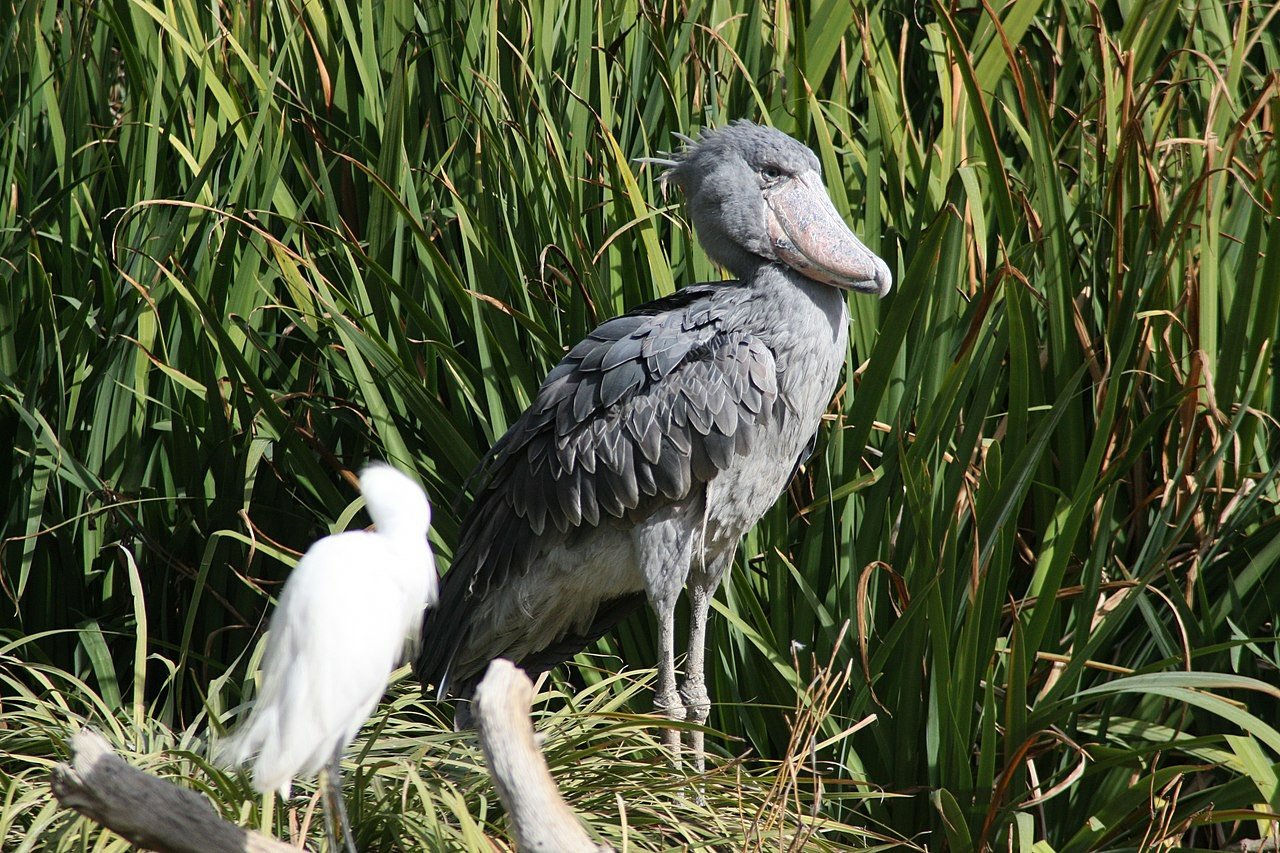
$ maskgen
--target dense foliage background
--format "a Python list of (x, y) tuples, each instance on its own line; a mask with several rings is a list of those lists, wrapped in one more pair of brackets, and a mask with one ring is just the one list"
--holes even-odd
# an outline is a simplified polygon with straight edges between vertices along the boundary
[[(296, 554), (317, 536), (361, 522), (351, 472), (380, 456), (417, 471), (438, 503), (433, 543), (447, 568), (471, 466), (525, 405), (547, 369), (597, 322), (681, 285), (718, 276), (640, 158), (679, 144), (670, 136), (744, 117), (771, 123), (815, 148), (838, 210), (894, 271), (898, 287), (883, 301), (855, 298), (848, 372), (811, 465), (742, 547), (711, 634), (714, 744), (728, 757), (697, 803), (653, 747), (644, 670), (653, 660), (650, 619), (633, 619), (539, 704), (565, 792), (599, 834), (621, 848), (851, 846), (894, 838), (933, 849), (1126, 849), (1175, 844), (1207, 848), (1273, 831), (1280, 804), (1276, 616), (1280, 606), (1276, 344), (1280, 310), (1280, 6), (1183, 0), (787, 3), (239, 2), (177, 0), (4, 0), (0, 11), (0, 440), (3, 612), (0, 623), (0, 845), (8, 849), (119, 847), (51, 803), (44, 777), (82, 721), (104, 728), (138, 764), (196, 781), (228, 815), (285, 834), (298, 813), (248, 798), (245, 783), (203, 763), (208, 721), (252, 692), (248, 671), (269, 601)], [(504, 832), (475, 747), (403, 678), (360, 742), (361, 769), (350, 790), (362, 847), (475, 850)]]

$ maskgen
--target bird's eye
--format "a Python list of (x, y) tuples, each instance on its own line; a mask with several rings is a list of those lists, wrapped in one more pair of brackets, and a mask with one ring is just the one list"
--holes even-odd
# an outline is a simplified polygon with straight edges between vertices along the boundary
[(780, 170), (771, 166), (765, 166), (760, 171), (761, 176), (768, 182), (774, 182), (778, 180), (783, 176)]

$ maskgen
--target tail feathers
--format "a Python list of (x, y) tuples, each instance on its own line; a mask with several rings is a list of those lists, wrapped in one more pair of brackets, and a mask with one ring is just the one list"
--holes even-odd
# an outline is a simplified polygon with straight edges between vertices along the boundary
[(318, 732), (303, 730), (310, 727), (295, 720), (292, 726), (282, 727), (278, 710), (272, 707), (257, 707), (236, 733), (219, 744), (214, 756), (217, 763), (233, 766), (252, 765), (252, 785), (259, 793), (277, 790), (283, 800), (291, 797), (293, 777), (298, 776), (311, 776), (318, 772), (329, 759), (333, 751)]
[[(479, 681), (484, 677), (489, 661), (499, 657), (507, 657), (533, 678), (573, 658), (576, 654), (602, 637), (633, 612), (644, 606), (647, 600), (645, 592), (634, 592), (609, 600), (599, 608), (592, 623), (582, 632), (567, 634), (541, 649), (526, 654), (518, 658), (497, 648), (489, 649), (487, 654), (472, 654), (461, 667), (456, 666), (463, 639), (459, 633), (452, 644), (444, 647), (444, 653), (429, 657), (426, 650), (418, 662), (429, 661), (428, 671), (434, 671), (438, 699), (453, 697), (465, 700), (470, 699)], [(460, 723), (455, 715), (455, 727), (469, 727), (469, 722)]]
[(540, 651), (525, 656), (518, 664), (532, 678), (568, 660), (603, 636), (634, 611), (644, 605), (647, 600), (645, 593), (637, 592), (609, 600), (600, 607), (592, 624), (585, 632), (564, 637)]
[(437, 698), (443, 699), (449, 696), (457, 652), (469, 630), (456, 594), (446, 583), (441, 593), (442, 602), (426, 611), (423, 618), (414, 670), (424, 689), (433, 684)]

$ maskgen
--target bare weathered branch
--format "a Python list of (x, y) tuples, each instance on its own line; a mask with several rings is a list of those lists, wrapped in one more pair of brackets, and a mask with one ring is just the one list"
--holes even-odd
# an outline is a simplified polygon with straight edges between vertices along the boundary
[(541, 851), (563, 851), (567, 853), (600, 853), (613, 849), (593, 841), (563, 799), (536, 744), (530, 716), (533, 687), (527, 676), (509, 661), (498, 659), (491, 662), (475, 693), (477, 727), (491, 776), (509, 814), (517, 848), (522, 853)]
[(70, 808), (111, 830), (141, 848), (166, 853), (297, 853), (296, 848), (272, 838), (237, 826), (220, 818), (207, 800), (200, 795), (132, 767), (113, 751), (107, 739), (85, 727), (72, 738), (72, 762), (59, 764), (52, 772), (51, 785), (55, 796), (63, 806)]

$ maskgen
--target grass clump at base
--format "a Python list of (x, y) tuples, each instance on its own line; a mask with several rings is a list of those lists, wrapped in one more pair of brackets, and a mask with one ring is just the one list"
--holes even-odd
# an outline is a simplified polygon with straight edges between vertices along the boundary
[[(744, 757), (714, 761), (707, 773), (694, 777), (672, 768), (661, 745), (656, 718), (628, 710), (651, 686), (652, 670), (609, 675), (588, 690), (566, 695), (555, 685), (535, 697), (534, 719), (546, 760), (568, 802), (598, 838), (618, 850), (721, 849), (861, 850), (902, 843), (888, 834), (833, 820), (822, 813), (821, 797), (865, 797), (860, 784), (815, 773), (806, 748), (777, 762)], [(304, 837), (317, 846), (324, 835), (320, 797), (314, 780), (299, 780), (289, 803), (253, 792), (245, 775), (209, 763), (211, 729), (204, 718), (177, 732), (146, 713), (135, 722), (67, 673), (48, 667), (31, 667), (8, 654), (0, 663), (0, 676), (10, 696), (0, 718), (0, 748), (6, 756), (4, 832), (15, 850), (130, 849), (121, 839), (56, 804), (47, 783), (52, 766), (68, 758), (69, 734), (88, 724), (100, 730), (127, 761), (145, 771), (204, 793), (227, 820), (266, 831), (293, 843)], [(405, 667), (398, 671), (389, 694), (348, 752), (344, 764), (345, 791), (357, 846), (371, 850), (451, 850), (508, 849), (506, 822), (474, 733), (452, 731), (447, 708), (420, 696)], [(213, 685), (208, 704), (215, 709), (231, 691), (225, 683)], [(32, 680), (45, 686), (43, 696), (27, 689)], [(830, 685), (830, 674), (823, 670), (814, 683)]]

